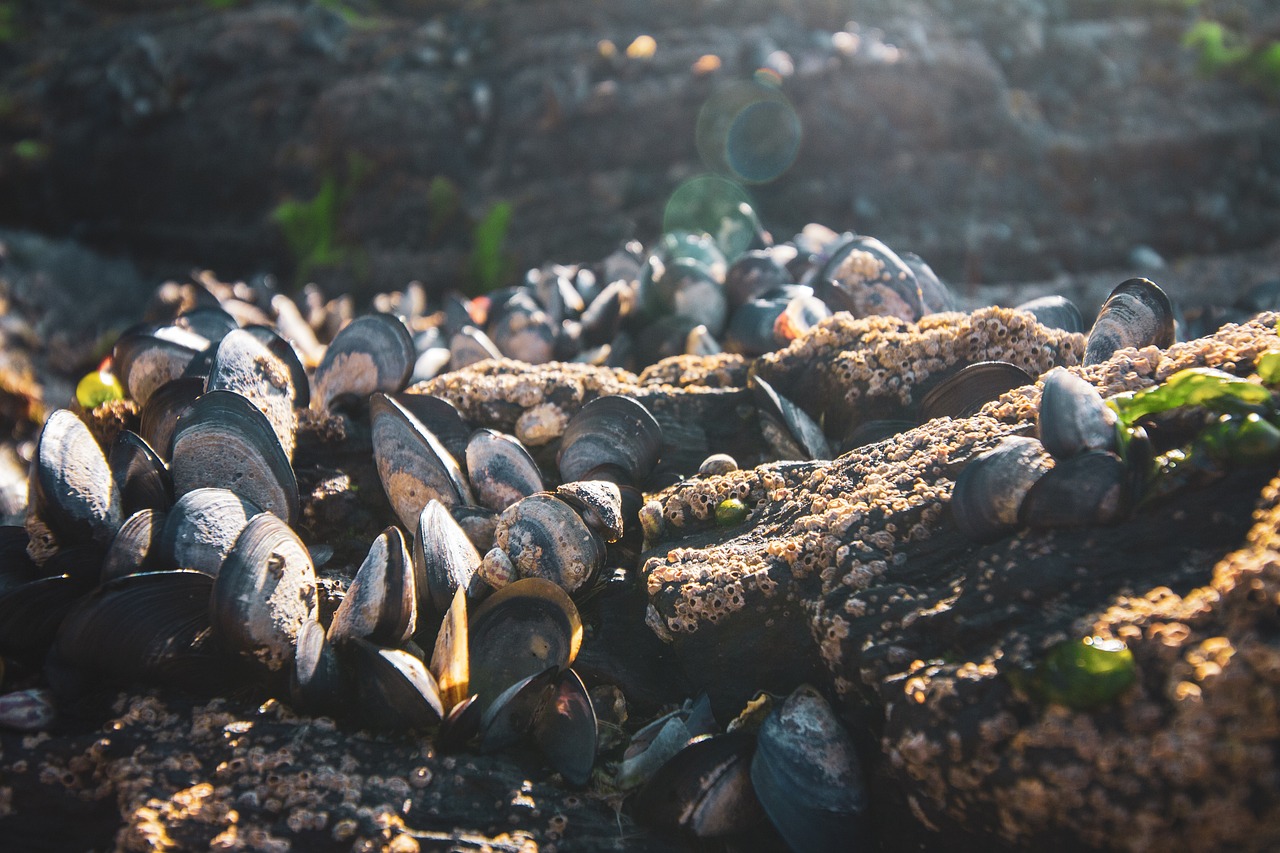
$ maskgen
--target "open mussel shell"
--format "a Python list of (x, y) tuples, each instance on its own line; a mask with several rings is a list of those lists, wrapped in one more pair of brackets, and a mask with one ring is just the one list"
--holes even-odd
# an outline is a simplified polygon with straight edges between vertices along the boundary
[(167, 460), (172, 458), (172, 439), (178, 423), (204, 391), (204, 381), (198, 378), (184, 377), (167, 383), (156, 390), (141, 407), (139, 434), (155, 451), (162, 458)]
[(270, 350), (259, 338), (249, 331), (237, 329), (225, 335), (216, 349), (206, 382), (206, 391), (224, 390), (236, 392), (250, 401), (265, 415), (287, 457), (291, 459), (295, 443), (296, 421), (294, 410), (297, 394), (289, 366)]
[(352, 637), (361, 638), (382, 646), (400, 646), (412, 636), (417, 626), (417, 589), (414, 569), (399, 527), (389, 526), (374, 540), (366, 557), (357, 572), (331, 622), (328, 638), (333, 644)]
[(519, 500), (544, 489), (541, 473), (536, 463), (523, 444), (513, 437), (491, 429), (481, 429), (473, 433), (467, 444), (465, 454), (469, 481), (480, 504), (500, 513)]
[(1174, 313), (1170, 301), (1161, 288), (1145, 278), (1132, 278), (1118, 285), (1104, 303), (1089, 333), (1083, 360), (1084, 365), (1096, 364), (1106, 360), (1117, 350), (1128, 347), (1138, 348), (1153, 346), (1163, 349), (1174, 343)]
[(58, 409), (49, 416), (40, 434), (32, 476), (37, 513), (63, 544), (91, 545), (106, 549), (124, 519), (121, 496), (102, 450), (84, 422), (70, 410)]
[(793, 851), (844, 851), (861, 847), (860, 838), (864, 833), (867, 792), (863, 773), (851, 739), (824, 698), (808, 685), (799, 688), (768, 716), (758, 732), (755, 754), (751, 761), (750, 776), (756, 794), (768, 817)]
[(554, 691), (558, 667), (552, 666), (522, 679), (511, 685), (485, 707), (480, 718), (481, 752), (488, 753), (499, 751), (515, 744), (530, 732)]
[(181, 495), (201, 487), (226, 488), (290, 523), (296, 520), (299, 508), (298, 486), (291, 464), (269, 421), (248, 399), (232, 391), (209, 391), (200, 397), (180, 420), (174, 435), (171, 470), (176, 494)]
[(414, 527), (415, 533), (412, 550), (412, 563), (415, 574), (421, 623), (424, 628), (446, 613), (459, 587), (473, 596), (479, 596), (483, 584), (474, 579), (481, 560), (479, 553), (445, 507), (437, 501), (431, 499), (423, 509)]
[(317, 620), (309, 619), (299, 629), (295, 650), (294, 664), (290, 681), (290, 697), (295, 706), (304, 713), (340, 716), (349, 710), (352, 686), (335, 648), (328, 640), (325, 629)]
[(625, 531), (623, 488), (607, 480), (580, 480), (563, 484), (555, 489), (554, 495), (575, 510), (586, 525), (608, 543), (614, 543), (621, 539)]
[(495, 532), (494, 549), (503, 553), (519, 577), (539, 577), (552, 581), (569, 593), (577, 592), (594, 576), (603, 564), (606, 552), (600, 537), (592, 531), (570, 505), (550, 494), (540, 493), (523, 499), (509, 507), (500, 517)]
[(126, 517), (144, 509), (168, 510), (174, 500), (173, 487), (168, 467), (163, 460), (142, 437), (130, 430), (122, 430), (113, 443), (108, 455), (109, 467), (120, 491), (123, 512)]
[(433, 499), (447, 507), (475, 503), (471, 490), (456, 460), (436, 436), (403, 405), (388, 395), (376, 393), (370, 399), (370, 412), (374, 458), (384, 490), (402, 525), (407, 529), (416, 529), (423, 508)]
[(298, 632), (306, 620), (315, 618), (317, 606), (317, 586), (315, 573), (308, 550), (289, 526), (277, 516), (265, 512), (254, 516), (244, 528), (214, 581), (210, 606), (212, 623), (221, 643), (271, 670), (279, 670), (291, 661)]
[(577, 609), (564, 591), (554, 583), (540, 578), (526, 578), (511, 583), (489, 597), (470, 617), (470, 691), (478, 695), (481, 708), (485, 709), (507, 688), (523, 679), (552, 667), (566, 669), (575, 659), (582, 641), (582, 625)]
[(553, 686), (553, 691), (533, 724), (534, 740), (551, 766), (572, 785), (585, 785), (590, 779), (597, 748), (597, 717), (589, 695), (581, 679), (572, 668), (560, 673)]
[(1038, 427), (1040, 439), (1046, 450), (1060, 460), (1090, 450), (1115, 450), (1117, 445), (1117, 417), (1115, 412), (1106, 405), (1097, 389), (1084, 379), (1063, 368), (1055, 368), (1045, 377), (1038, 415)]
[(53, 640), (64, 617), (78, 600), (94, 586), (91, 581), (67, 573), (31, 580), (0, 593), (0, 654), (13, 659), (36, 661), (45, 654)]
[(445, 713), (434, 677), (417, 657), (405, 650), (381, 648), (365, 640), (354, 638), (344, 644), (355, 670), (361, 722), (372, 728), (397, 731), (425, 729), (440, 722)]
[(184, 329), (166, 327), (155, 329), (140, 329), (125, 333), (117, 341), (113, 350), (113, 369), (129, 396), (140, 405), (145, 405), (152, 393), (164, 384), (183, 376), (192, 360), (209, 347), (208, 339)]
[(444, 398), (435, 395), (401, 392), (390, 396), (432, 433), (449, 452), (455, 461), (465, 460), (466, 448), (473, 430), (466, 422), (454, 405)]
[(705, 838), (717, 838), (741, 833), (764, 821), (764, 813), (752, 786), (750, 769), (754, 748), (753, 738), (743, 732), (697, 737), (663, 765), (635, 795), (632, 812), (638, 821), (658, 828)]
[(294, 395), (294, 407), (305, 408), (309, 406), (310, 398), (310, 386), (305, 367), (293, 345), (268, 325), (251, 325), (244, 327), (244, 331), (254, 336), (285, 366), (289, 373)]
[(776, 455), (784, 459), (829, 459), (833, 456), (831, 447), (819, 425), (801, 408), (779, 393), (766, 381), (757, 375), (750, 379), (752, 392), (761, 416), (761, 430)]
[(1002, 439), (996, 447), (970, 460), (956, 479), (951, 501), (952, 514), (961, 532), (978, 541), (994, 541), (1017, 527), (1021, 505), (1029, 490), (1053, 465), (1053, 460), (1037, 439), (1021, 436), (1010, 436)]
[(1023, 369), (1009, 362), (997, 361), (986, 361), (968, 365), (934, 386), (921, 400), (919, 406), (919, 420), (923, 422), (941, 417), (963, 418), (975, 414), (987, 403), (996, 399), (1005, 392), (1035, 382), (1034, 378)]
[(662, 431), (656, 419), (640, 402), (623, 395), (609, 395), (596, 398), (582, 407), (570, 420), (562, 437), (556, 461), (562, 482), (587, 479), (590, 471), (605, 466), (616, 466), (634, 484), (639, 484), (649, 475), (657, 461), (662, 447)]
[(262, 509), (250, 501), (228, 490), (219, 488), (201, 488), (185, 493), (174, 505), (164, 520), (157, 546), (159, 559), (175, 567), (200, 571), (212, 577), (216, 576), (250, 518), (260, 513)]
[(130, 575), (106, 582), (78, 602), (65, 616), (58, 630), (47, 670), (55, 687), (63, 691), (124, 682), (141, 681), (208, 691), (229, 668), (213, 641), (209, 617), (209, 600), (214, 581), (200, 572), (174, 571)]
[(581, 329), (581, 340), (584, 346), (592, 347), (607, 343), (613, 340), (619, 330), (622, 319), (630, 312), (635, 298), (633, 289), (625, 281), (614, 281), (605, 287), (592, 301), (580, 317)]
[(1040, 324), (1047, 327), (1074, 333), (1085, 333), (1085, 328), (1083, 319), (1077, 306), (1069, 299), (1060, 295), (1047, 295), (1024, 302), (1016, 306), (1016, 310), (1023, 310), (1032, 313)]
[(404, 387), (416, 359), (412, 338), (404, 324), (392, 315), (376, 313), (358, 317), (342, 329), (332, 341), (315, 373), (315, 389), (314, 402), (327, 412), (340, 398), (353, 397), (361, 401), (376, 390), (387, 393), (398, 391)]
[(164, 568), (177, 568), (175, 563), (167, 562), (161, 558), (161, 534), (167, 515), (164, 510), (142, 509), (128, 517), (118, 531), (102, 561), (101, 578), (103, 582), (130, 574), (153, 571)]
[(1033, 528), (1076, 527), (1112, 523), (1121, 519), (1128, 510), (1128, 486), (1131, 478), (1124, 462), (1114, 453), (1101, 450), (1089, 450), (1059, 461), (1028, 490), (1021, 504), (1019, 522)]

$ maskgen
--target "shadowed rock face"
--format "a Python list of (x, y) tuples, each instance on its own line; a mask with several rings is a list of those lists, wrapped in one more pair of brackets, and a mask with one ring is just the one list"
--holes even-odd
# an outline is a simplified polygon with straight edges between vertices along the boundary
[[(1015, 844), (1067, 849), (1083, 844), (1138, 849), (1274, 844), (1280, 825), (1274, 766), (1278, 726), (1275, 673), (1277, 492), (1271, 469), (1244, 469), (1199, 490), (1187, 490), (1110, 527), (1020, 532), (990, 545), (977, 545), (958, 535), (948, 512), (952, 486), (967, 461), (1011, 433), (1033, 434), (1038, 385), (1009, 392), (970, 419), (939, 419), (829, 462), (779, 463), (679, 484), (660, 495), (667, 530), (644, 566), (651, 600), (650, 625), (671, 641), (678, 658), (724, 711), (739, 708), (749, 690), (739, 675), (747, 667), (759, 686), (782, 692), (822, 668), (849, 721), (867, 726), (879, 741), (873, 761), (900, 785), (909, 809), (929, 826), (977, 831)], [(1139, 683), (1109, 705), (1087, 712), (1037, 701), (1019, 686), (1056, 643), (1091, 636), (1122, 639), (1136, 659)], [(1208, 365), (1247, 375), (1261, 352), (1278, 347), (1275, 314), (1263, 314), (1252, 323), (1166, 350), (1124, 350), (1105, 363), (1077, 371), (1107, 394), (1149, 386), (1188, 366)], [(972, 318), (939, 318), (933, 332), (902, 326), (881, 337), (880, 321), (855, 321), (842, 338), (820, 330), (754, 366), (762, 374), (807, 352), (811, 382), (825, 381), (821, 367), (853, 358), (886, 364), (883, 383), (913, 367), (898, 357), (904, 339), (917, 343), (969, 328)], [(717, 531), (710, 520), (717, 501), (737, 495), (753, 509), (743, 526)], [(789, 386), (799, 399), (821, 399), (829, 415), (847, 403), (797, 381)], [(867, 387), (863, 379), (843, 386), (852, 398)], [(1068, 364), (1078, 357), (1078, 340), (1063, 349)], [(886, 809), (895, 795), (878, 795)]]

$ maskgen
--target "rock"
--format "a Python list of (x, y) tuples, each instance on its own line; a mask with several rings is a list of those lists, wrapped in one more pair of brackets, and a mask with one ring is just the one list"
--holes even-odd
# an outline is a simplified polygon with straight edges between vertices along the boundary
[[(1188, 489), (1113, 526), (1071, 531), (1022, 531), (982, 547), (959, 536), (948, 513), (951, 487), (967, 460), (1009, 434), (1031, 431), (1039, 386), (1008, 392), (969, 419), (939, 419), (829, 462), (781, 463), (680, 483), (659, 495), (667, 532), (650, 548), (644, 569), (650, 597), (650, 626), (669, 640), (683, 670), (710, 693), (719, 712), (736, 712), (755, 687), (781, 693), (815, 676), (839, 699), (845, 719), (867, 738), (877, 775), (890, 782), (873, 790), (872, 814), (906, 808), (928, 827), (978, 849), (994, 837), (1021, 849), (1269, 847), (1280, 837), (1280, 794), (1273, 761), (1280, 724), (1274, 643), (1280, 480), (1271, 468), (1245, 468), (1203, 489)], [(1274, 313), (1167, 350), (1126, 350), (1080, 373), (1106, 395), (1153, 385), (1184, 367), (1207, 365), (1246, 375), (1260, 353), (1280, 347)], [(1057, 643), (1093, 636), (1123, 640), (1137, 663), (1138, 684), (1094, 710), (1075, 710), (1036, 698), (1027, 678)], [(900, 350), (900, 335), (920, 340), (929, 333), (863, 319), (846, 327), (868, 362)], [(737, 496), (753, 509), (743, 526), (715, 529), (712, 509), (723, 496)], [(823, 338), (821, 328), (755, 369), (773, 369)], [(952, 316), (934, 328), (959, 333), (968, 321)], [(988, 314), (988, 331), (1022, 317)], [(888, 376), (913, 367), (885, 359)], [(1074, 342), (1056, 357), (1079, 357)], [(823, 383), (816, 358), (810, 374)], [(751, 688), (737, 674), (750, 670)]]

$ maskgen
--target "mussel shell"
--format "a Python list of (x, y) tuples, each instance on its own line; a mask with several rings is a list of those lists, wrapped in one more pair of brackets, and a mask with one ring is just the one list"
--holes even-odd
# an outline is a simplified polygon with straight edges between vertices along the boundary
[(514, 582), (497, 591), (470, 615), (470, 646), (471, 692), (478, 695), (481, 708), (486, 708), (507, 688), (523, 679), (552, 667), (563, 669), (571, 665), (581, 645), (582, 625), (577, 609), (559, 586), (540, 578), (525, 578)]
[(817, 281), (828, 282), (834, 287), (829, 291), (815, 291), (834, 311), (848, 310), (856, 317), (887, 315), (911, 322), (918, 321), (924, 312), (921, 290), (914, 273), (901, 258), (882, 242), (873, 237), (853, 236), (836, 250), (818, 275)]
[(49, 416), (38, 439), (32, 477), (37, 512), (63, 544), (90, 545), (106, 549), (124, 519), (121, 496), (102, 450), (84, 422), (70, 410), (58, 409)]
[(221, 307), (210, 305), (201, 305), (186, 310), (179, 314), (173, 323), (175, 327), (186, 330), (211, 342), (218, 342), (229, 333), (240, 326), (233, 316)]
[(450, 709), (465, 701), (469, 693), (470, 671), (468, 633), (468, 606), (465, 590), (459, 587), (436, 635), (429, 667), (437, 682), (439, 693), (445, 708)]
[(92, 582), (66, 574), (32, 580), (0, 593), (0, 654), (13, 659), (37, 661), (45, 654), (53, 640), (63, 619), (77, 601), (94, 586)]
[[(254, 336), (285, 366), (289, 373), (294, 394), (294, 407), (305, 408), (309, 406), (310, 398), (310, 385), (306, 370), (297, 351), (291, 342), (269, 326), (263, 325), (251, 325), (244, 327), (244, 331)], [(279, 304), (273, 297), (273, 305)]]
[(354, 662), (361, 721), (371, 728), (389, 730), (421, 730), (441, 722), (444, 711), (435, 680), (422, 661), (407, 651), (381, 648), (364, 640), (353, 638), (345, 645)]
[(460, 329), (450, 340), (451, 369), (456, 370), (489, 359), (501, 358), (502, 354), (494, 342), (481, 329), (468, 325)]
[(175, 491), (179, 496), (201, 487), (226, 488), (291, 524), (296, 520), (299, 509), (298, 485), (292, 467), (269, 421), (248, 399), (234, 392), (219, 390), (209, 392), (200, 397), (180, 420), (175, 432), (171, 470)]
[(315, 387), (314, 402), (327, 412), (340, 398), (353, 397), (361, 401), (376, 390), (387, 393), (398, 391), (404, 387), (416, 359), (412, 338), (403, 322), (389, 314), (373, 313), (358, 317), (344, 327), (331, 342), (314, 376)]
[(1039, 438), (1046, 449), (1060, 461), (1088, 450), (1117, 450), (1117, 415), (1103, 400), (1097, 389), (1084, 379), (1063, 368), (1055, 368), (1045, 377), (1038, 415)]
[(1096, 364), (1106, 360), (1118, 349), (1129, 347), (1140, 348), (1153, 345), (1163, 350), (1174, 343), (1174, 313), (1170, 301), (1161, 288), (1145, 278), (1132, 278), (1118, 285), (1104, 303), (1089, 333), (1083, 360), (1084, 365)]
[(272, 352), (258, 337), (249, 331), (236, 329), (222, 339), (215, 352), (206, 381), (206, 391), (224, 390), (236, 392), (250, 401), (265, 415), (287, 457), (291, 459), (295, 443), (296, 423), (294, 412), (297, 396), (289, 366)]
[(492, 548), (499, 513), (482, 506), (457, 505), (449, 510), (450, 514), (479, 553), (483, 554)]
[(143, 681), (206, 691), (215, 688), (229, 668), (213, 641), (209, 617), (209, 600), (214, 581), (204, 574), (185, 570), (130, 575), (108, 581), (75, 604), (60, 624), (51, 657), (51, 668), (59, 674), (51, 680), (60, 687)]
[(726, 350), (752, 357), (763, 355), (776, 349), (782, 342), (777, 338), (775, 330), (778, 319), (788, 307), (790, 300), (782, 298), (753, 298), (738, 307), (733, 313), (726, 331), (724, 345)]
[(159, 560), (178, 568), (190, 569), (216, 576), (250, 518), (263, 511), (256, 504), (228, 490), (219, 488), (200, 488), (186, 493), (174, 505), (165, 519), (157, 545)]
[(790, 275), (785, 266), (777, 260), (772, 250), (749, 250), (739, 256), (727, 268), (725, 279), (725, 291), (735, 317), (740, 307), (757, 298), (767, 291), (790, 282)]
[(209, 340), (188, 331), (171, 327), (159, 329), (141, 329), (128, 332), (118, 339), (113, 350), (113, 369), (129, 396), (140, 405), (145, 405), (153, 392), (163, 385), (184, 375), (191, 361), (209, 346)]
[(859, 447), (880, 442), (919, 425), (914, 421), (895, 419), (873, 419), (862, 422), (847, 436), (840, 449), (844, 452)]
[(557, 458), (557, 465), (562, 482), (586, 479), (590, 471), (603, 465), (613, 465), (622, 469), (633, 484), (639, 484), (654, 468), (662, 447), (662, 431), (656, 419), (641, 403), (626, 395), (609, 395), (596, 398), (585, 405), (571, 418), (562, 436)]
[(203, 394), (204, 386), (203, 380), (191, 377), (184, 377), (169, 382), (158, 388), (141, 407), (139, 434), (163, 460), (172, 459), (172, 441), (179, 419), (189, 411), (195, 400)]
[(167, 563), (161, 559), (161, 534), (167, 515), (165, 510), (141, 509), (129, 516), (122, 525), (103, 559), (100, 574), (102, 582), (131, 574), (153, 571), (165, 568), (177, 568), (175, 564)]
[(696, 738), (657, 771), (635, 796), (633, 813), (638, 821), (670, 831), (677, 831), (703, 838), (714, 838), (742, 833), (764, 820), (764, 813), (751, 785), (750, 768), (754, 747), (751, 737), (742, 732)]
[(435, 620), (446, 613), (457, 590), (461, 588), (473, 596), (478, 596), (482, 585), (474, 579), (481, 560), (479, 553), (445, 507), (437, 501), (431, 499), (423, 509), (416, 525), (412, 551), (412, 562), (418, 594), (419, 621), (424, 628), (435, 624)]
[(542, 364), (552, 360), (556, 344), (557, 331), (544, 312), (536, 307), (532, 310), (508, 310), (491, 325), (490, 336), (502, 354), (510, 358), (533, 364)]
[(758, 733), (756, 751), (751, 763), (750, 776), (758, 799), (771, 820), (791, 849), (809, 851), (843, 851), (860, 847), (859, 838), (865, 833), (865, 814), (868, 800), (864, 775), (849, 734), (843, 729), (827, 702), (813, 687), (801, 686), (766, 718)]
[(466, 459), (469, 480), (481, 505), (500, 512), (521, 499), (542, 490), (543, 484), (540, 470), (525, 446), (512, 436), (490, 429), (481, 429), (473, 433), (466, 447)]
[(506, 689), (484, 708), (480, 719), (481, 751), (487, 753), (499, 751), (515, 744), (528, 734), (554, 692), (558, 667), (552, 666), (518, 681)]
[(468, 425), (454, 405), (444, 398), (435, 395), (401, 392), (390, 396), (432, 433), (449, 452), (455, 461), (465, 460), (466, 447), (473, 431)]
[(271, 670), (279, 670), (291, 662), (298, 631), (306, 620), (315, 618), (317, 607), (317, 581), (308, 550), (289, 526), (277, 516), (264, 512), (253, 517), (244, 528), (214, 581), (210, 603), (211, 623), (223, 644)]
[(766, 439), (779, 457), (786, 459), (829, 459), (833, 456), (831, 448), (821, 428), (805, 411), (775, 390), (769, 383), (759, 376), (753, 376), (751, 380), (751, 389), (761, 416), (761, 427)]
[(126, 517), (144, 509), (167, 510), (174, 502), (173, 486), (168, 467), (156, 452), (142, 437), (130, 430), (122, 430), (113, 443), (108, 455), (110, 469), (120, 491), (123, 512)]
[(358, 637), (382, 646), (400, 646), (412, 636), (417, 626), (417, 589), (414, 569), (400, 529), (394, 525), (387, 528), (374, 540), (366, 557), (359, 568), (332, 620), (328, 636), (330, 642), (337, 643), (352, 637)]
[(825, 302), (813, 295), (805, 293), (794, 296), (786, 304), (783, 311), (777, 317), (774, 324), (774, 337), (780, 345), (786, 345), (822, 321), (832, 316), (832, 312)]
[(581, 317), (581, 341), (585, 347), (594, 347), (612, 341), (619, 330), (622, 318), (630, 311), (636, 297), (630, 285), (623, 281), (614, 281), (607, 286), (594, 298)]
[(919, 402), (919, 417), (922, 422), (941, 417), (963, 418), (975, 414), (986, 404), (1008, 391), (1034, 382), (1034, 378), (1023, 369), (1008, 362), (998, 361), (988, 361), (971, 364), (938, 383)]
[(920, 290), (924, 315), (956, 310), (955, 296), (930, 267), (919, 255), (911, 252), (903, 252), (898, 254), (901, 259), (913, 272)]
[(954, 519), (962, 533), (978, 541), (992, 541), (1015, 529), (1019, 522), (1019, 512), (1024, 498), (1032, 487), (1053, 465), (1053, 459), (1036, 439), (1020, 436), (1007, 436), (996, 447), (970, 460), (956, 480), (950, 505)]
[(28, 554), (27, 549), (30, 539), (29, 535), (25, 527), (18, 525), (0, 526), (0, 596), (12, 589), (22, 585), (40, 576), (39, 570)]
[(328, 641), (325, 628), (313, 618), (304, 622), (298, 633), (293, 667), (290, 682), (290, 697), (293, 704), (303, 713), (339, 716), (348, 711), (352, 689), (351, 681), (333, 645)]
[(1077, 306), (1068, 298), (1060, 295), (1046, 295), (1022, 303), (1016, 306), (1016, 310), (1023, 310), (1032, 313), (1040, 324), (1047, 327), (1074, 333), (1085, 333), (1083, 318)]
[(571, 506), (550, 494), (540, 493), (523, 499), (513, 505), (500, 516), (495, 533), (495, 547), (505, 552), (520, 577), (538, 577), (553, 581), (569, 593), (576, 592), (591, 579), (603, 564), (605, 553), (604, 545)]
[(575, 510), (587, 526), (608, 543), (616, 542), (623, 537), (625, 527), (622, 490), (617, 484), (602, 480), (580, 480), (563, 484), (555, 489), (554, 495)]
[(1128, 489), (1130, 475), (1125, 464), (1115, 453), (1099, 450), (1089, 450), (1056, 463), (1053, 469), (1045, 473), (1027, 492), (1020, 507), (1019, 522), (1034, 528), (1062, 528), (1114, 523), (1124, 517), (1128, 509)]
[(573, 669), (567, 669), (558, 676), (554, 685), (554, 691), (533, 723), (533, 738), (551, 766), (572, 785), (585, 785), (590, 779), (597, 751), (597, 718), (591, 699), (581, 679)]
[(423, 508), (433, 499), (448, 507), (475, 502), (466, 479), (454, 457), (434, 434), (394, 398), (376, 392), (370, 399), (370, 412), (374, 457), (384, 490), (402, 525), (409, 530), (416, 529)]

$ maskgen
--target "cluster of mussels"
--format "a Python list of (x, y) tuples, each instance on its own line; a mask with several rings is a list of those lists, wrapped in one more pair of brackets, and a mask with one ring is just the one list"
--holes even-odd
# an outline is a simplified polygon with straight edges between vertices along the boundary
[[(0, 531), (0, 654), (38, 666), (58, 694), (139, 681), (214, 690), (251, 676), (288, 692), (297, 708), (380, 729), (434, 731), (438, 747), (496, 750), (530, 738), (567, 781), (582, 785), (592, 777), (599, 734), (593, 697), (572, 668), (585, 633), (577, 605), (613, 570), (635, 569), (648, 527), (644, 489), (663, 449), (663, 433), (652, 413), (630, 396), (596, 396), (556, 429), (554, 462), (538, 463), (517, 437), (471, 426), (447, 400), (405, 390), (411, 383), (497, 355), (537, 364), (555, 359), (632, 367), (672, 355), (730, 350), (750, 357), (774, 350), (834, 311), (912, 320), (952, 307), (951, 296), (924, 262), (873, 240), (811, 226), (788, 243), (752, 247), (731, 257), (708, 235), (669, 233), (649, 256), (629, 246), (597, 267), (534, 269), (522, 285), (472, 300), (449, 295), (434, 313), (419, 286), (377, 299), (378, 313), (349, 318), (327, 333), (280, 293), (269, 300), (229, 288), (165, 321), (132, 328), (116, 342), (111, 367), (124, 401), (81, 415), (62, 409), (48, 418), (34, 453), (28, 524)], [(614, 784), (632, 790), (638, 817), (695, 835), (718, 835), (754, 825), (763, 809), (793, 849), (839, 849), (857, 833), (866, 795), (849, 738), (820, 694), (803, 687), (768, 713), (750, 710), (722, 735), (687, 711), (662, 719), (633, 738)], [(365, 436), (395, 521), (376, 538), (345, 592), (322, 590), (315, 567), (325, 546), (309, 549), (296, 531), (302, 512), (293, 458), (303, 427), (321, 444), (328, 429)], [(759, 377), (751, 376), (762, 436), (779, 458), (825, 458), (882, 435), (829, 438), (818, 422)], [(1115, 449), (1093, 438), (1105, 416), (1079, 386), (1055, 373), (1042, 406), (1041, 439), (1060, 464)], [(1074, 491), (1072, 483), (1015, 490), (985, 476), (981, 459), (957, 483), (958, 517), (982, 538), (1017, 521), (1037, 490)], [(934, 388), (920, 407), (920, 418), (966, 414), (1004, 391), (1035, 380), (1013, 364), (971, 364)], [(1089, 337), (1090, 359), (1102, 359), (1117, 346), (1165, 342), (1139, 335), (1141, 308), (1164, 297), (1149, 282), (1127, 282), (1109, 300)], [(1079, 311), (1058, 297), (1021, 305), (1047, 325), (1082, 332)], [(36, 729), (49, 721), (39, 691), (0, 697), (7, 721), (28, 702)], [(703, 463), (700, 474), (732, 469), (737, 464), (717, 453)], [(1015, 495), (1013, 509), (980, 505), (986, 495)], [(116, 428), (103, 445), (93, 431), (114, 418)], [(1088, 436), (1054, 441), (1053, 432), (1077, 428)], [(1024, 450), (1016, 468), (1038, 469)], [(1081, 462), (1088, 478), (1102, 463)]]

